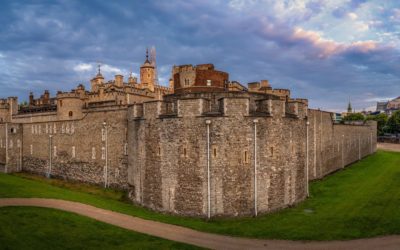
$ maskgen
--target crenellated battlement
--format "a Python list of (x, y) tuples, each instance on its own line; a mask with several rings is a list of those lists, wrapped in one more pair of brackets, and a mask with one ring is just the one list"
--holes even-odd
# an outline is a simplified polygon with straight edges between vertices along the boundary
[(57, 92), (57, 97), (58, 99), (69, 98), (80, 98), (80, 94), (76, 92), (59, 92), (58, 94)]
[(129, 107), (130, 111), (130, 117), (135, 118), (151, 119), (158, 118), (173, 118), (196, 117), (239, 117), (237, 116), (247, 117), (251, 116), (258, 117), (287, 117), (299, 119), (303, 119), (306, 117), (308, 108), (305, 99), (282, 100), (278, 97), (271, 95), (263, 95), (264, 99), (259, 99), (260, 95), (251, 96), (245, 93), (232, 95), (229, 92), (226, 96), (222, 95), (217, 98), (188, 94), (174, 99), (168, 98), (162, 101), (149, 101), (142, 104), (136, 104)]
[(7, 100), (8, 99), (0, 99), (0, 109), (9, 109), (10, 106)]

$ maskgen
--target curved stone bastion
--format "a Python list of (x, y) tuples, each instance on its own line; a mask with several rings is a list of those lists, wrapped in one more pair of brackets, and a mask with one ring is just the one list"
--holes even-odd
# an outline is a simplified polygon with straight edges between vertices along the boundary
[(184, 215), (205, 217), (220, 216), (241, 216), (265, 213), (292, 205), (306, 198), (309, 179), (320, 178), (375, 151), (376, 145), (376, 123), (358, 126), (346, 125), (334, 125), (330, 113), (321, 111), (308, 109), (306, 100), (285, 98), (274, 94), (224, 91), (226, 92), (211, 92), (174, 94), (165, 96), (163, 101), (155, 101), (132, 105), (128, 112), (128, 139), (129, 149), (128, 182), (131, 187), (130, 196), (133, 201), (154, 210)]

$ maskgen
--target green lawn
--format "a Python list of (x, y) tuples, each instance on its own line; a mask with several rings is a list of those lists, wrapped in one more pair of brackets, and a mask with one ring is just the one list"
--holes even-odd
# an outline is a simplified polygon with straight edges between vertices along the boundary
[(24, 207), (5, 207), (0, 209), (0, 249), (36, 249), (40, 250), (49, 249), (150, 249), (199, 249), (187, 245), (134, 232), (107, 224), (85, 217), (74, 214), (46, 208)]
[[(285, 209), (279, 212), (254, 218), (226, 219), (215, 219), (208, 222), (202, 219), (186, 218), (156, 213), (125, 202), (122, 193), (83, 185), (63, 184), (63, 181), (54, 180), (50, 183), (44, 179), (32, 180), (25, 177), (0, 174), (0, 197), (42, 197), (62, 199), (83, 202), (95, 206), (140, 217), (188, 227), (203, 231), (216, 233), (249, 237), (302, 240), (327, 240), (360, 238), (391, 234), (400, 234), (400, 153), (379, 151), (375, 154), (339, 172), (311, 184), (310, 189), (311, 197), (294, 208)], [(62, 188), (58, 185), (68, 185)]]

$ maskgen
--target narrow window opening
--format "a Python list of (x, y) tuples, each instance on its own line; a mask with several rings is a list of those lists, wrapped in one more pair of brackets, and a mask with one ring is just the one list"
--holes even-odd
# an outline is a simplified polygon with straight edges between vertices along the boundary
[(274, 148), (272, 146), (270, 149), (271, 157), (275, 156), (274, 155)]
[(217, 149), (215, 148), (214, 147), (213, 152), (214, 157), (217, 157)]
[(69, 111), (69, 117), (72, 117), (73, 116), (73, 112), (71, 111)]
[(188, 156), (187, 155), (187, 151), (185, 147), (183, 151), (184, 151), (184, 157)]
[(105, 160), (105, 147), (102, 147), (102, 152), (101, 159), (104, 160)]
[(92, 147), (92, 159), (95, 160), (96, 158), (96, 152), (94, 147)]
[(105, 133), (105, 129), (102, 129), (101, 131), (102, 141), (105, 141), (105, 136), (106, 138)]
[(66, 124), (65, 131), (68, 135), (70, 132), (69, 124)]
[(124, 145), (124, 154), (125, 156), (128, 155), (128, 145), (126, 142)]

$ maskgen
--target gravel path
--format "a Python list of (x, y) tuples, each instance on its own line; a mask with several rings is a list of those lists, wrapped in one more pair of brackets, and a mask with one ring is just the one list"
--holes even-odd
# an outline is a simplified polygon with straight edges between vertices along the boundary
[(378, 149), (386, 150), (387, 151), (391, 151), (400, 152), (400, 144), (384, 143), (378, 143), (377, 146)]
[(342, 250), (349, 249), (400, 249), (400, 236), (388, 236), (375, 238), (345, 241), (315, 242), (290, 241), (280, 240), (262, 240), (232, 237), (201, 232), (183, 227), (143, 219), (103, 209), (80, 203), (62, 200), (35, 198), (5, 198), (0, 200), (0, 207), (5, 206), (28, 206), (52, 208), (75, 213), (130, 230), (171, 240), (190, 244), (202, 247), (214, 249), (289, 249), (322, 249), (326, 250), (333, 249), (338, 249)]

